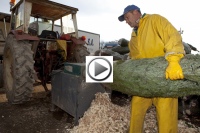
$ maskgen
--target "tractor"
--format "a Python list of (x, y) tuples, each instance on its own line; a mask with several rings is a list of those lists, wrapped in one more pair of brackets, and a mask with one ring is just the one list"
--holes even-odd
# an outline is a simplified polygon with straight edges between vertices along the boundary
[[(5, 44), (3, 54), (3, 73), (4, 87), (6, 90), (6, 95), (9, 102), (13, 104), (21, 104), (25, 102), (30, 100), (33, 89), (34, 84), (37, 81), (39, 81), (47, 92), (49, 91), (46, 84), (51, 82), (51, 72), (54, 70), (63, 69), (63, 62), (70, 62), (81, 63), (85, 62), (85, 56), (88, 56), (90, 54), (85, 46), (85, 37), (78, 38), (78, 30), (76, 18), (77, 8), (72, 7), (51, 1), (45, 0), (21, 0), (15, 5), (15, 0), (11, 0), (10, 3), (11, 7), (10, 8), (11, 14), (10, 25), (10, 29), (5, 40)], [(70, 25), (64, 25), (65, 22)]]

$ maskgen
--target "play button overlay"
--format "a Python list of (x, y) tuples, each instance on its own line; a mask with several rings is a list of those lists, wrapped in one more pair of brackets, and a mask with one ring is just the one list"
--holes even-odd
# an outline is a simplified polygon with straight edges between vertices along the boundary
[(95, 69), (94, 67), (95, 72), (95, 76), (97, 76), (107, 70), (109, 69), (103, 66), (97, 62), (95, 62)]
[(98, 82), (103, 82), (112, 83), (113, 81), (113, 56), (86, 56), (86, 82), (92, 83), (95, 82), (95, 83)]

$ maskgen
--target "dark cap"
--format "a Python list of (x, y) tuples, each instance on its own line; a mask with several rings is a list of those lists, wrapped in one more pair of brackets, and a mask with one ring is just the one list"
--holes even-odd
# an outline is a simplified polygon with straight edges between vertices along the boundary
[(140, 8), (134, 5), (128, 5), (124, 10), (123, 14), (120, 16), (118, 18), (119, 21), (124, 21), (124, 15), (130, 11), (135, 10), (139, 10), (140, 12)]

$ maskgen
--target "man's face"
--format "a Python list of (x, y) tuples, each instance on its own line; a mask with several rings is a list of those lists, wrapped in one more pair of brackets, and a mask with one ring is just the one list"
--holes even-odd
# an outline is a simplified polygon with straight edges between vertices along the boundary
[(136, 22), (139, 18), (138, 17), (137, 11), (135, 9), (134, 11), (130, 11), (124, 15), (124, 20), (125, 18), (126, 23), (130, 25), (130, 27), (133, 27), (131, 28), (138, 26), (138, 23)]

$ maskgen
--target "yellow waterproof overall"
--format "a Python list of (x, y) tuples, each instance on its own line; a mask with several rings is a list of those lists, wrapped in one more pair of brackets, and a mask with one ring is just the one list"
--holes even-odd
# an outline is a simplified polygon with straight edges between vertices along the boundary
[[(129, 55), (131, 59), (153, 58), (160, 56), (164, 56), (166, 57), (171, 54), (184, 54), (184, 48), (182, 44), (182, 40), (181, 36), (175, 28), (171, 24), (168, 20), (161, 16), (156, 14), (151, 15), (147, 14), (140, 19), (139, 26), (138, 30), (132, 32), (131, 39), (129, 43), (130, 55)], [(145, 115), (147, 110), (152, 104), (155, 105), (157, 117), (159, 133), (178, 133), (178, 98), (148, 98), (133, 96), (131, 104), (131, 117), (130, 128), (129, 133), (143, 133), (143, 126)]]

